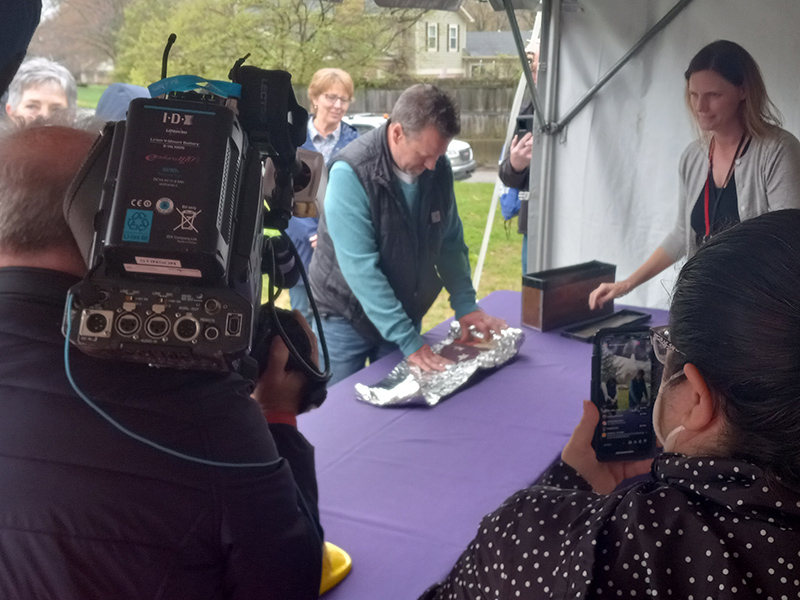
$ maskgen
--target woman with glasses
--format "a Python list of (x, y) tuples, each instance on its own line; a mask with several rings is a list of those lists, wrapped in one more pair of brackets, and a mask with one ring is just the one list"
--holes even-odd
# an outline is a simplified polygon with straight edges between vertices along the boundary
[[(651, 335), (657, 358), (665, 364), (652, 421), (664, 452), (653, 461), (598, 463), (590, 443), (599, 416), (594, 404), (584, 402), (584, 414), (556, 464), (536, 484), (512, 496), (497, 510), (483, 519), (476, 536), (445, 581), (425, 592), (424, 600), (579, 598), (797, 598), (800, 588), (800, 300), (800, 210), (782, 210), (751, 219), (711, 239), (684, 265), (675, 287), (668, 327), (656, 328)], [(621, 486), (624, 479), (649, 470), (652, 477)]]
[[(307, 139), (302, 147), (322, 154), (326, 164), (330, 164), (331, 159), (336, 153), (359, 135), (356, 129), (342, 120), (353, 98), (354, 86), (352, 79), (346, 71), (336, 68), (322, 68), (313, 75), (308, 88), (308, 92), (311, 108), (307, 131)], [(295, 217), (290, 220), (287, 231), (297, 250), (307, 272), (316, 242), (318, 218), (299, 218)], [(312, 317), (306, 289), (301, 280), (297, 285), (289, 290), (292, 309), (299, 310), (312, 323)]]
[(800, 207), (800, 143), (794, 135), (780, 128), (781, 122), (779, 113), (768, 97), (758, 65), (746, 50), (734, 42), (719, 40), (706, 46), (692, 59), (686, 72), (686, 101), (700, 135), (684, 152), (680, 161), (680, 190), (677, 220), (672, 231), (644, 264), (625, 280), (602, 284), (590, 294), (589, 303), (592, 308), (602, 307), (607, 301), (624, 295), (663, 271), (687, 254), (691, 256), (706, 240), (732, 225), (771, 210)]

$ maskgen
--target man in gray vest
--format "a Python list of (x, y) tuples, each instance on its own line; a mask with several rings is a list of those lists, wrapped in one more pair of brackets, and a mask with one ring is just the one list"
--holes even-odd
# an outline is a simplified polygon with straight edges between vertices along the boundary
[(398, 348), (422, 370), (444, 370), (450, 361), (434, 353), (420, 334), (421, 320), (444, 286), (450, 294), (450, 303), (468, 339), (471, 325), (485, 336), (506, 326), (504, 322), (483, 313), (477, 304), (462, 227), (455, 202), (452, 173), (445, 154), (449, 142), (460, 132), (460, 117), (451, 99), (435, 86), (419, 84), (405, 90), (393, 108), (390, 121), (349, 144), (333, 159), (315, 253), (310, 266), (310, 285), (323, 319), (322, 328), (329, 349), (333, 383)]

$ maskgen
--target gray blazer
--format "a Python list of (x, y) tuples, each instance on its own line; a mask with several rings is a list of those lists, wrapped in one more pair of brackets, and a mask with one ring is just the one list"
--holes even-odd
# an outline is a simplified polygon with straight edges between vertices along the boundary
[[(736, 161), (735, 180), (740, 220), (744, 221), (766, 212), (788, 208), (800, 208), (800, 142), (793, 134), (776, 127), (763, 138), (753, 138), (745, 155)], [(680, 189), (678, 214), (674, 228), (660, 244), (666, 253), (676, 261), (686, 255), (692, 256), (697, 250), (695, 235), (690, 223), (692, 211), (706, 181), (708, 170), (708, 147), (705, 142), (698, 140), (691, 143), (683, 153), (680, 162)]]

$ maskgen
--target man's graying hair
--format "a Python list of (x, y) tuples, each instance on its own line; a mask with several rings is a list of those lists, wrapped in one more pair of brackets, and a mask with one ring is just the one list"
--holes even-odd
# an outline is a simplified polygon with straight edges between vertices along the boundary
[(0, 251), (15, 254), (34, 253), (74, 245), (75, 241), (63, 215), (63, 201), (68, 188), (97, 136), (96, 132), (56, 125), (45, 125), (35, 122), (27, 125), (8, 125), (0, 129)]
[(391, 121), (401, 125), (405, 134), (412, 137), (419, 133), (428, 126), (434, 126), (442, 138), (451, 139), (460, 133), (461, 128), (459, 111), (451, 97), (442, 90), (433, 85), (425, 84), (417, 84), (410, 87), (403, 92), (395, 104), (391, 114)]
[(67, 100), (67, 108), (74, 109), (77, 103), (77, 88), (75, 80), (71, 73), (64, 66), (45, 58), (32, 58), (23, 62), (9, 86), (7, 103), (15, 110), (19, 104), (26, 90), (32, 87), (48, 84), (56, 84), (63, 90)]

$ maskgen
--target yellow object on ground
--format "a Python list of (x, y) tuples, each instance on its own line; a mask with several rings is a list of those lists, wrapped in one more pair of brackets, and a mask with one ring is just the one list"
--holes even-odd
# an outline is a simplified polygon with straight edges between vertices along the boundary
[(320, 596), (334, 587), (344, 579), (350, 571), (352, 566), (352, 561), (350, 556), (343, 550), (337, 546), (329, 542), (324, 542), (323, 563), (320, 591)]

